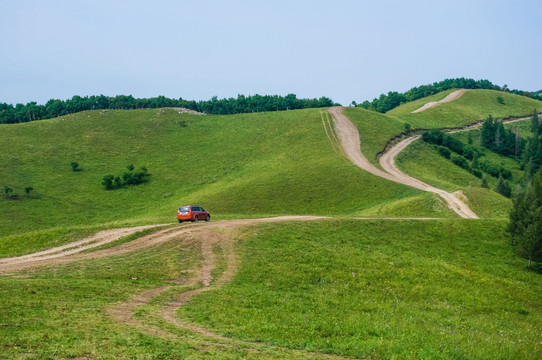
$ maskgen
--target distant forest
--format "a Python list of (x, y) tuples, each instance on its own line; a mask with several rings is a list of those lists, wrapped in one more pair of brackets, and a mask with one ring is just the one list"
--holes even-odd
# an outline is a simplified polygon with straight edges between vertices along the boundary
[(395, 108), (404, 103), (416, 100), (425, 97), (436, 94), (443, 91), (453, 89), (486, 89), (507, 92), (528, 97), (533, 99), (542, 100), (542, 90), (536, 92), (532, 92), (517, 90), (509, 90), (506, 84), (502, 87), (494, 84), (487, 80), (477, 80), (462, 78), (457, 78), (453, 79), (448, 79), (428, 85), (424, 85), (412, 88), (404, 93), (394, 92), (388, 92), (388, 94), (382, 94), (371, 102), (365, 101), (359, 105), (354, 102), (354, 105), (370, 110), (385, 113)]
[(0, 124), (7, 124), (27, 122), (57, 117), (88, 110), (119, 109), (127, 110), (132, 109), (138, 109), (172, 107), (184, 108), (208, 114), (231, 114), (311, 108), (326, 107), (340, 105), (325, 96), (318, 99), (298, 99), (294, 93), (283, 96), (258, 95), (248, 96), (240, 95), (236, 98), (218, 99), (214, 96), (211, 100), (203, 101), (185, 100), (181, 98), (177, 99), (172, 99), (162, 96), (141, 99), (128, 95), (120, 95), (113, 97), (108, 97), (103, 95), (95, 96), (74, 96), (70, 99), (64, 100), (51, 99), (44, 105), (39, 105), (35, 102), (13, 105), (0, 102)]

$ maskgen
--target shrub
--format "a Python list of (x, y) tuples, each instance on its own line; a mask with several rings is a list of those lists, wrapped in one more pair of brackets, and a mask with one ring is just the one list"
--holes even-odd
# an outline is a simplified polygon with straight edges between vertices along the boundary
[(472, 174), (478, 178), (482, 178), (483, 174), (480, 170), (475, 168), (471, 168), (471, 170), (470, 170)]
[(433, 144), (438, 145), (442, 145), (443, 141), (443, 136), (445, 135), (442, 131), (436, 130), (431, 130), (431, 131), (423, 133), (422, 138), (424, 141)]
[(470, 167), (467, 160), (462, 156), (458, 155), (454, 155), (451, 157), (451, 161), (456, 165), (462, 168), (470, 171)]
[(102, 184), (108, 189), (116, 188), (120, 188), (126, 185), (138, 185), (147, 181), (149, 176), (148, 172), (146, 167), (141, 167), (138, 171), (133, 171), (134, 167), (132, 163), (126, 167), (131, 171), (123, 173), (122, 177), (118, 176), (108, 175), (104, 176)]
[(77, 171), (78, 170), (78, 166), (79, 166), (78, 162), (74, 162), (76, 161), (70, 163), (70, 164), (72, 168), (73, 171)]
[(10, 193), (13, 192), (13, 189), (7, 186), (4, 187), (5, 197), (8, 198)]
[(502, 165), (500, 164), (496, 164), (487, 159), (483, 158), (483, 159), (479, 160), (478, 163), (481, 170), (494, 177), (497, 178), (501, 176), (505, 179), (510, 179), (512, 176), (511, 172)]
[(442, 146), (438, 146), (438, 148), (439, 154), (447, 159), (450, 159), (451, 152), (450, 151), (447, 147)]
[(103, 177), (102, 186), (103, 184), (106, 188), (107, 189), (112, 189), (113, 185), (114, 176), (112, 175), (107, 175)]
[(464, 145), (460, 140), (448, 135), (444, 134), (443, 139), (442, 145), (448, 147), (450, 150), (455, 152), (461, 155), (463, 154)]
[(23, 190), (25, 190), (25, 194), (28, 196), (32, 190), (34, 190), (32, 186), (28, 186)]
[(462, 155), (469, 160), (473, 160), (476, 157), (483, 155), (483, 153), (478, 147), (471, 145), (464, 145), (463, 148), (463, 153)]

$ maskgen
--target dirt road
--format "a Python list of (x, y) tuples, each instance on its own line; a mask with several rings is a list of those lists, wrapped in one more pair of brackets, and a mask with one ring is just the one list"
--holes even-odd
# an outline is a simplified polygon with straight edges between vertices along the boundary
[(395, 156), (420, 136), (413, 136), (402, 141), (396, 145), (380, 157), (379, 163), (385, 171), (379, 169), (371, 163), (368, 160), (361, 152), (359, 133), (357, 129), (342, 112), (343, 107), (334, 107), (329, 109), (334, 121), (336, 130), (347, 157), (357, 166), (377, 176), (422, 190), (435, 193), (442, 197), (447, 203), (450, 208), (463, 218), (477, 219), (476, 214), (461, 200), (453, 194), (449, 193), (444, 190), (436, 188), (410, 176), (400, 171), (395, 165)]
[(412, 113), (416, 113), (424, 111), (428, 109), (439, 105), (443, 103), (449, 102), (455, 100), (460, 97), (467, 91), (469, 90), (466, 89), (461, 89), (453, 92), (448, 95), (443, 99), (439, 101), (426, 103), (426, 104), (419, 108), (411, 112)]
[[(142, 230), (163, 225), (153, 225), (106, 230), (72, 243), (47, 250), (23, 256), (0, 259), (0, 274), (22, 270), (30, 267), (61, 264), (88, 259), (93, 259), (115, 255), (123, 254), (146, 247), (155, 246), (168, 241), (180, 235), (200, 231), (202, 227), (192, 226), (196, 224), (188, 224), (182, 228), (176, 227), (163, 229), (111, 248), (89, 252), (84, 251), (109, 243)], [(255, 223), (303, 220), (312, 220), (323, 219), (323, 217), (305, 216), (281, 216), (283, 217), (221, 221), (213, 222), (207, 225), (213, 228), (232, 229)]]
[[(188, 302), (197, 294), (222, 287), (233, 279), (238, 267), (238, 262), (234, 250), (234, 245), (236, 241), (235, 232), (238, 228), (252, 224), (291, 221), (310, 221), (326, 219), (325, 217), (309, 216), (281, 216), (283, 217), (218, 221), (207, 223), (187, 224), (161, 229), (132, 241), (106, 249), (82, 253), (85, 250), (111, 242), (151, 226), (137, 227), (104, 231), (76, 242), (49, 250), (19, 257), (0, 259), (0, 274), (10, 273), (30, 267), (61, 264), (86, 259), (94, 259), (114, 255), (122, 254), (139, 249), (158, 245), (170, 241), (198, 244), (201, 248), (201, 262), (194, 268), (186, 269), (179, 278), (164, 286), (144, 291), (128, 301), (105, 309), (105, 313), (113, 320), (135, 328), (148, 334), (187, 341), (199, 348), (213, 348), (218, 350), (235, 348), (242, 352), (262, 353), (263, 357), (271, 359), (281, 359), (286, 352), (289, 358), (344, 359), (340, 356), (285, 348), (257, 342), (244, 341), (223, 336), (178, 317), (177, 310)], [(172, 299), (162, 304), (158, 310), (143, 316), (137, 316), (138, 308), (147, 304), (167, 291), (173, 295)], [(153, 323), (152, 319), (164, 320), (175, 328), (180, 328), (198, 334), (199, 337), (181, 335), (170, 327), (148, 325)], [(216, 266), (219, 257), (226, 265), (224, 271), (216, 272)]]

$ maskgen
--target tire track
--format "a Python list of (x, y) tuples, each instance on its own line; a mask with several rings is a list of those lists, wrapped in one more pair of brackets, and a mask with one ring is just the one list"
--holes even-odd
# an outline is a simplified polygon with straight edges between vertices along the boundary
[[(234, 278), (239, 265), (234, 251), (235, 231), (241, 227), (253, 224), (289, 221), (309, 221), (326, 219), (325, 217), (311, 216), (283, 216), (281, 217), (240, 220), (217, 221), (212, 223), (179, 225), (172, 228), (162, 229), (129, 242), (107, 249), (81, 254), (83, 245), (85, 250), (116, 240), (128, 234), (140, 231), (141, 227), (111, 230), (106, 232), (101, 232), (76, 242), (45, 251), (19, 257), (2, 259), (0, 266), (0, 273), (5, 271), (12, 272), (33, 267), (62, 264), (87, 259), (95, 259), (107, 256), (119, 255), (171, 241), (195, 242), (200, 244), (202, 257), (199, 269), (189, 269), (195, 276), (189, 277), (183, 276), (173, 281), (174, 285), (168, 285), (146, 290), (127, 301), (104, 309), (106, 315), (114, 321), (139, 330), (151, 335), (192, 342), (199, 348), (209, 347), (235, 349), (252, 353), (260, 353), (267, 358), (282, 358), (281, 354), (286, 354), (290, 357), (304, 359), (308, 357), (316, 359), (345, 359), (347, 358), (335, 355), (281, 347), (263, 343), (240, 340), (223, 336), (179, 318), (176, 311), (195, 296), (204, 292), (222, 287)], [(134, 315), (139, 307), (149, 304), (152, 300), (170, 290), (178, 293), (174, 299), (163, 304), (157, 314), (151, 314), (173, 326), (199, 335), (201, 337), (183, 336), (174, 331), (169, 331), (164, 328), (148, 324)], [(213, 275), (216, 265), (216, 255), (213, 247), (220, 247), (226, 264), (226, 269), (214, 279)], [(199, 288), (189, 290), (185, 288), (199, 286)]]

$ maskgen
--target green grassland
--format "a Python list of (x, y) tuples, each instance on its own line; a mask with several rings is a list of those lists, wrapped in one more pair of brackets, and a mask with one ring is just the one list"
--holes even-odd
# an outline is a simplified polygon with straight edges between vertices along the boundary
[[(225, 347), (159, 320), (160, 309), (174, 294), (167, 293), (135, 309), (134, 317), (144, 325), (162, 329), (175, 336), (154, 335), (147, 330), (118, 323), (108, 315), (106, 309), (133, 298), (145, 290), (166, 286), (201, 261), (201, 248), (197, 243), (174, 241), (152, 248), (106, 258), (23, 271), (16, 276), (0, 276), (0, 296), (3, 310), (0, 314), (1, 358), (55, 359), (63, 358), (198, 359), (204, 358), (291, 359), (322, 358), (318, 352), (357, 358), (386, 359), (394, 358), (423, 359), (538, 359), (542, 354), (540, 341), (542, 300), (538, 294), (542, 281), (540, 274), (525, 269), (526, 262), (515, 256), (504, 233), (505, 222), (481, 220), (331, 220), (326, 221), (265, 224), (246, 228), (236, 235), (240, 267), (233, 281), (221, 288), (200, 294), (177, 312), (179, 317), (236, 340)], [(248, 350), (243, 341), (262, 342), (257, 351)], [(174, 292), (186, 291), (194, 287), (173, 285)]]
[[(462, 190), (480, 220), (460, 220), (438, 196), (377, 178), (352, 165), (337, 149), (320, 109), (218, 116), (182, 115), (171, 109), (91, 111), (32, 123), (0, 126), (0, 141), (6, 145), (0, 155), (1, 185), (13, 187), (19, 199), (0, 198), (0, 257), (24, 254), (70, 242), (107, 228), (146, 224), (174, 224), (177, 206), (194, 202), (210, 210), (214, 220), (285, 215), (323, 215), (332, 217), (323, 221), (262, 224), (235, 230), (235, 248), (239, 267), (233, 281), (220, 288), (201, 293), (178, 310), (177, 317), (233, 339), (225, 344), (164, 322), (159, 311), (176, 294), (202, 286), (175, 284), (178, 277), (193, 275), (203, 259), (198, 241), (175, 241), (122, 255), (25, 270), (13, 275), (0, 275), (0, 359), (29, 359), (165, 359), (321, 359), (327, 354), (374, 359), (541, 359), (542, 301), (538, 294), (542, 284), (541, 273), (526, 269), (526, 262), (514, 254), (505, 231), (511, 200), (482, 187), (479, 179), (440, 156), (433, 146), (417, 140), (398, 156), (397, 165), (409, 174), (448, 191)], [(491, 114), (495, 117), (529, 115), (541, 102), (500, 92), (473, 89), (457, 100), (417, 114), (409, 114), (414, 108), (445, 97), (449, 91), (410, 103), (382, 115), (358, 108), (344, 110), (359, 129), (362, 151), (373, 164), (388, 140), (404, 131), (404, 122), (415, 128), (455, 127), (483, 119)], [(133, 299), (145, 291), (168, 286), (172, 289), (135, 309), (134, 317), (147, 329), (119, 323), (106, 313), (113, 306)], [(103, 175), (125, 173), (127, 164), (146, 167), (151, 175), (147, 184), (107, 191), (101, 183)], [(513, 183), (522, 178), (521, 170), (510, 160), (488, 152), (492, 160), (512, 168)], [(215, 245), (215, 277), (227, 268), (224, 250)], [(388, 217), (406, 218), (419, 217), (441, 218), (430, 220), (383, 220)], [(72, 171), (71, 161), (78, 161), (81, 171)], [(35, 190), (25, 197), (24, 187), (32, 186)], [(497, 180), (489, 177), (491, 189)]]
[[(388, 112), (387, 115), (394, 117), (406, 123), (410, 123), (413, 129), (419, 128), (424, 129), (458, 127), (485, 119), (489, 114), (496, 118), (507, 118), (513, 116), (520, 116), (532, 114), (534, 108), (542, 109), (542, 102), (518, 95), (492, 90), (470, 90), (459, 98), (450, 102), (444, 103), (437, 106), (418, 113), (410, 113), (414, 110), (431, 101), (437, 101), (442, 99), (452, 91), (443, 92), (430, 97), (417, 100), (398, 107)], [(497, 100), (497, 97), (501, 97), (504, 103), (500, 104)]]
[(180, 315), (227, 336), (311, 351), (327, 352), (357, 358), (396, 359), (538, 359), (542, 354), (539, 336), (542, 330), (542, 301), (538, 293), (542, 280), (540, 274), (524, 271), (524, 262), (516, 258), (502, 234), (505, 223), (499, 221), (445, 220), (421, 221), (345, 220), (321, 222), (317, 224), (297, 223), (264, 226), (246, 231), (247, 240), (242, 245), (242, 267), (232, 283), (210, 294), (202, 295), (180, 310)]
[[(517, 95), (489, 90), (471, 90), (452, 102), (444, 103), (419, 113), (410, 113), (429, 102), (441, 100), (455, 90), (449, 90), (437, 94), (404, 104), (384, 114), (360, 108), (345, 108), (344, 113), (355, 125), (359, 129), (361, 147), (363, 152), (370, 162), (378, 166), (377, 155), (383, 150), (389, 140), (399, 135), (405, 131), (405, 124), (409, 123), (412, 129), (435, 129), (459, 127), (486, 119), (489, 115), (500, 118), (507, 118), (513, 116), (529, 116), (535, 108), (542, 109), (542, 102)], [(502, 97), (504, 104), (498, 102), (496, 97)]]
[[(357, 168), (333, 148), (325, 133), (318, 109), (229, 116), (203, 116), (180, 114), (173, 110), (157, 110), (109, 111), (91, 111), (55, 119), (15, 125), (2, 125), (0, 135), (3, 143), (10, 144), (0, 155), (0, 168), (10, 169), (2, 174), (2, 183), (15, 189), (21, 200), (0, 199), (0, 256), (14, 255), (13, 244), (24, 243), (28, 251), (40, 249), (52, 241), (69, 241), (77, 233), (88, 232), (85, 228), (114, 227), (138, 224), (174, 222), (176, 209), (180, 204), (197, 203), (211, 211), (213, 218), (254, 217), (283, 214), (332, 215), (353, 216), (366, 209), (421, 194), (416, 190), (380, 179)], [(129, 163), (137, 167), (145, 166), (150, 174), (150, 181), (141, 185), (106, 191), (101, 182), (106, 174), (122, 175)], [(39, 229), (43, 232), (33, 248), (29, 247)], [(23, 190), (28, 185), (35, 189), (27, 199)], [(72, 171), (71, 161), (79, 162), (81, 171)]]
[[(442, 157), (434, 146), (419, 140), (411, 144), (397, 156), (396, 163), (399, 168), (410, 175), (438, 188), (451, 192), (460, 190), (466, 195), (468, 204), (479, 217), (486, 218), (507, 218), (512, 204), (510, 199), (487, 189), (481, 187), (481, 180), (465, 170), (455, 165), (449, 160)], [(518, 163), (512, 160), (497, 155), (488, 151), (486, 156), (494, 161), (500, 161), (506, 164), (506, 168), (511, 169), (515, 178), (519, 180), (523, 176)], [(497, 179), (487, 175), (488, 184), (491, 189), (495, 188)]]

